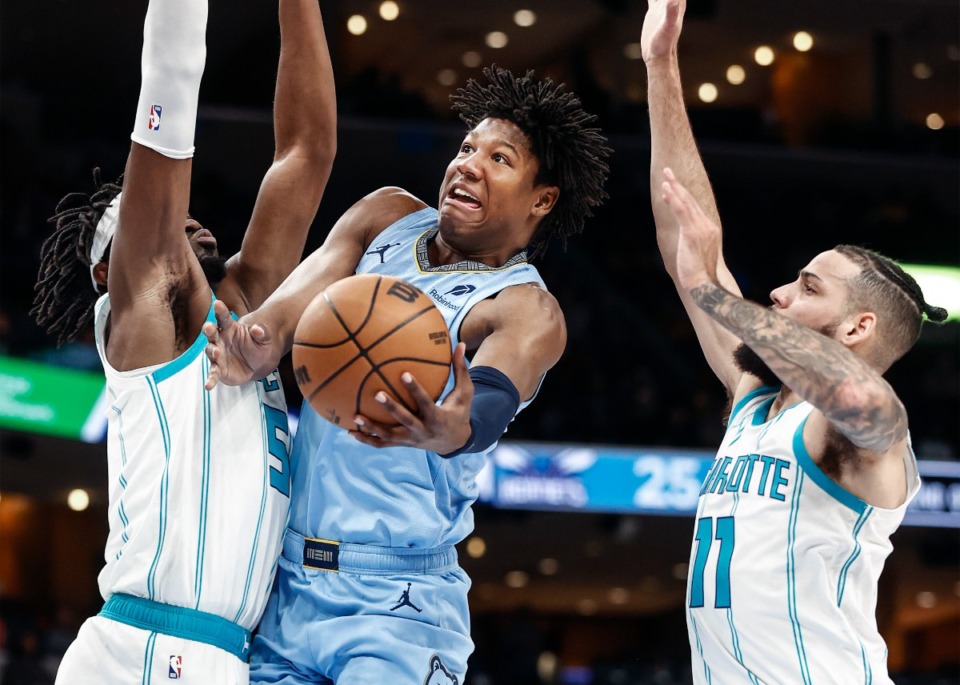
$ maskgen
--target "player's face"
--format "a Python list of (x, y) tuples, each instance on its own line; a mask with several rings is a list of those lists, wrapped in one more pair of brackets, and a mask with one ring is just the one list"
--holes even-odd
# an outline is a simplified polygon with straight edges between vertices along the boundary
[(540, 164), (532, 152), (527, 135), (513, 123), (505, 120), (488, 118), (479, 123), (465, 138), (457, 155), (447, 167), (439, 198), (440, 227), (447, 242), (468, 241), (468, 245), (479, 247), (500, 242), (509, 236), (533, 229), (540, 218), (535, 207), (546, 186), (535, 187), (534, 182)]
[(211, 286), (216, 286), (226, 275), (226, 260), (219, 255), (216, 239), (211, 232), (192, 217), (188, 216), (185, 225), (185, 231), (193, 251), (196, 256), (207, 279)]
[(849, 281), (859, 274), (859, 268), (842, 254), (831, 250), (817, 255), (798, 275), (797, 279), (772, 291), (770, 295), (774, 310), (797, 322), (823, 332), (836, 331), (842, 321), (848, 314), (850, 290)]
[(185, 232), (193, 250), (198, 259), (218, 255), (217, 240), (209, 230), (205, 228), (196, 220), (192, 217), (188, 216), (185, 225)]

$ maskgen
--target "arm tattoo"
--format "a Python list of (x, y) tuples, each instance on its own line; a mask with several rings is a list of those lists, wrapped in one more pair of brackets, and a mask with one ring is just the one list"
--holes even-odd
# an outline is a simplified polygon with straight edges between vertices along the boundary
[(822, 412), (841, 434), (858, 447), (882, 452), (907, 435), (906, 411), (888, 383), (867, 363), (835, 340), (766, 308), (733, 295), (714, 283), (707, 283), (691, 290), (691, 296), (703, 310), (752, 349), (786, 385)]

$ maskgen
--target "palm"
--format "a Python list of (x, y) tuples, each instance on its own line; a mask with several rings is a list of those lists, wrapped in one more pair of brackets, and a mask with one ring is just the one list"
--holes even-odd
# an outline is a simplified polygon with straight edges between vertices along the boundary
[(229, 385), (238, 385), (261, 377), (269, 373), (273, 353), (271, 336), (263, 327), (256, 325), (247, 325), (233, 320), (225, 306), (219, 301), (214, 305), (218, 324), (208, 323), (204, 325), (203, 332), (208, 340), (206, 353), (211, 362), (207, 385), (210, 390), (217, 382)]
[(648, 10), (644, 20), (641, 37), (641, 45), (643, 60), (648, 61), (666, 56), (675, 48), (681, 31), (683, 15), (685, 7), (685, 0), (649, 0)]

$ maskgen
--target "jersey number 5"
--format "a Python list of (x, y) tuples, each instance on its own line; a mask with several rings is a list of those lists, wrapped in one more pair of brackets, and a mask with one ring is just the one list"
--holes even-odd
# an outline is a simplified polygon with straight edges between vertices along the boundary
[(735, 543), (734, 516), (717, 517), (715, 531), (713, 517), (699, 519), (695, 536), (697, 548), (690, 588), (690, 608), (704, 607), (704, 581), (706, 565), (714, 538), (721, 544), (717, 556), (715, 592), (715, 608), (730, 608), (730, 565)]

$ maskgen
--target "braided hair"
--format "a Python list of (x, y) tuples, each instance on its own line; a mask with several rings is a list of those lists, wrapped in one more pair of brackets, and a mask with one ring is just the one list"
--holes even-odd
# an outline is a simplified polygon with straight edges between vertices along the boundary
[(917, 281), (894, 261), (874, 251), (859, 246), (839, 245), (834, 249), (860, 267), (861, 271), (851, 282), (853, 306), (874, 310), (883, 314), (878, 321), (878, 329), (888, 342), (880, 352), (884, 358), (877, 360), (886, 368), (908, 351), (918, 339), (924, 317), (936, 323), (944, 322), (948, 314), (945, 309), (928, 304)]
[[(93, 320), (94, 305), (99, 294), (106, 291), (103, 287), (93, 290), (90, 281), (91, 249), (97, 224), (103, 214), (121, 190), (122, 176), (114, 183), (103, 183), (99, 167), (93, 170), (95, 190), (91, 196), (81, 192), (70, 193), (60, 200), (52, 217), (47, 221), (56, 225), (54, 231), (44, 242), (41, 249), (41, 261), (31, 314), (40, 326), (56, 338), (58, 346), (76, 339)], [(103, 260), (108, 258), (109, 246)]]
[(531, 241), (532, 257), (542, 254), (551, 238), (558, 238), (565, 248), (568, 237), (581, 232), (586, 218), (592, 216), (591, 208), (600, 205), (608, 196), (603, 187), (610, 170), (605, 159), (612, 152), (599, 128), (587, 126), (597, 118), (582, 109), (580, 100), (562, 84), (556, 86), (550, 78), (535, 82), (533, 71), (527, 71), (523, 77), (516, 77), (508, 70), (493, 65), (482, 71), (490, 83), (484, 86), (471, 79), (451, 97), (452, 107), (471, 129), (487, 118), (505, 119), (517, 125), (530, 139), (533, 152), (540, 164), (535, 184), (546, 183), (560, 187), (560, 195), (552, 211), (544, 217)]

